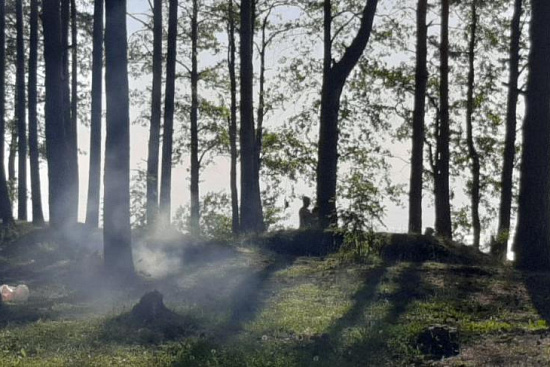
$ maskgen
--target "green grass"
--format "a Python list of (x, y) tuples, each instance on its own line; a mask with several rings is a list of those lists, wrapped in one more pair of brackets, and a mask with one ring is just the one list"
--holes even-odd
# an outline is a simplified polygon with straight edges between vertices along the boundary
[[(253, 246), (231, 248), (224, 257), (184, 265), (180, 271), (162, 279), (149, 278), (136, 288), (113, 291), (76, 289), (74, 278), (83, 267), (75, 258), (80, 252), (65, 253), (55, 242), (45, 240), (34, 243), (4, 243), (0, 260), (5, 276), (28, 282), (31, 289), (29, 303), (4, 305), (0, 311), (0, 366), (241, 366), (245, 367), (284, 366), (399, 366), (432, 364), (415, 348), (415, 341), (421, 330), (434, 325), (448, 325), (458, 328), (463, 354), (434, 365), (469, 366), (484, 365), (479, 356), (489, 353), (495, 361), (520, 352), (542, 364), (550, 361), (550, 332), (546, 317), (550, 312), (544, 308), (545, 287), (550, 284), (550, 277), (538, 276), (542, 301), (537, 301), (522, 275), (506, 268), (444, 264), (435, 262), (417, 263), (399, 262), (386, 265), (379, 262), (350, 263), (337, 254), (321, 258), (280, 256)], [(146, 288), (159, 288), (165, 295), (166, 304), (193, 325), (186, 333), (171, 339), (145, 327), (122, 327), (114, 321), (137, 301)], [(35, 280), (36, 274), (48, 274), (47, 278)]]

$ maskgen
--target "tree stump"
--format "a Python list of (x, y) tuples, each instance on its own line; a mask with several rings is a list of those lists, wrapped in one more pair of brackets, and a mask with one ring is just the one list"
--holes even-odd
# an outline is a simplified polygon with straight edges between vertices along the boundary
[(447, 358), (453, 356), (458, 355), (460, 348), (457, 328), (447, 326), (435, 325), (437, 326), (432, 326), (422, 331), (419, 335), (416, 342), (416, 346), (423, 354), (428, 355), (436, 359)]
[(149, 292), (142, 296), (139, 302), (132, 308), (131, 315), (134, 320), (147, 324), (173, 318), (174, 313), (165, 306), (163, 302), (163, 295), (156, 290), (155, 291)]

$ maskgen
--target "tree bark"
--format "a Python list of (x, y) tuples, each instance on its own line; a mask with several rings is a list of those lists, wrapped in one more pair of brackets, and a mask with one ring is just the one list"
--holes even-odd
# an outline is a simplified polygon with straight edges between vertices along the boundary
[(70, 4), (71, 8), (71, 47), (71, 77), (70, 122), (69, 129), (70, 155), (71, 159), (70, 161), (72, 177), (73, 177), (72, 186), (72, 214), (74, 223), (78, 221), (79, 197), (79, 184), (78, 153), (78, 67), (78, 62), (77, 17), (77, 10), (75, 0), (71, 0)]
[(46, 70), (45, 80), (46, 86), (46, 104), (45, 108), (46, 126), (46, 141), (48, 168), (50, 226), (61, 230), (69, 222), (68, 205), (66, 198), (68, 185), (68, 165), (66, 159), (67, 150), (64, 121), (59, 115), (64, 108), (63, 52), (59, 52), (62, 48), (61, 35), (62, 35), (60, 3), (58, 0), (43, 0), (44, 55)]
[(8, 168), (8, 178), (9, 182), (14, 183), (17, 181), (15, 166), (16, 159), (18, 146), (17, 145), (17, 127), (15, 123), (14, 124), (10, 124), (9, 129), (11, 134), (11, 138), (9, 147)]
[(529, 56), (529, 75), (527, 84), (526, 113), (523, 129), (523, 143), (518, 212), (518, 221), (515, 242), (516, 266), (521, 269), (532, 270), (550, 270), (550, 160), (546, 158), (550, 156), (550, 70), (548, 66), (550, 62), (550, 2), (543, 0), (533, 0), (531, 4), (532, 10), (530, 29), (531, 50)]
[(317, 201), (319, 209), (319, 221), (321, 228), (328, 228), (332, 226), (337, 226), (336, 201), (337, 168), (338, 162), (338, 123), (340, 103), (340, 98), (347, 79), (363, 53), (369, 40), (378, 1), (374, 0), (368, 0), (363, 8), (360, 27), (350, 46), (346, 49), (341, 59), (337, 62), (332, 61), (332, 23), (331, 0), (324, 0), (324, 47), (323, 80), (321, 96), (321, 110), (317, 173)]
[(67, 139), (66, 148), (67, 149), (65, 158), (68, 166), (68, 177), (69, 177), (66, 195), (68, 215), (71, 222), (76, 223), (78, 214), (78, 184), (79, 186), (78, 166), (77, 130), (71, 115), (71, 88), (69, 66), (69, 51), (71, 47), (69, 43), (70, 13), (70, 0), (61, 0), (61, 10), (62, 38), (61, 36), (63, 59), (63, 107), (61, 115), (63, 116), (65, 129), (65, 138)]
[(417, 7), (417, 37), (415, 87), (415, 96), (413, 122), (412, 145), (411, 170), (409, 200), (409, 233), (422, 233), (422, 207), (423, 167), (423, 157), (425, 130), (425, 102), (428, 77), (427, 60), (427, 33), (428, 29), (426, 21), (427, 17), (428, 0), (419, 0)]
[(492, 253), (500, 257), (500, 260), (504, 260), (506, 256), (508, 240), (510, 235), (510, 229), (513, 183), (513, 176), (516, 147), (517, 106), (519, 94), (518, 89), (520, 54), (521, 22), (521, 18), (523, 9), (523, 0), (514, 0), (514, 11), (511, 24), (510, 55), (508, 91), (506, 121), (506, 130), (505, 145), (503, 157), (503, 167), (501, 175), (501, 194), (499, 212), (499, 223), (497, 239), (495, 245), (491, 250)]
[(199, 223), (200, 219), (199, 184), (200, 165), (198, 155), (198, 82), (199, 78), (198, 71), (197, 49), (198, 45), (198, 0), (193, 0), (193, 4), (191, 20), (191, 109), (190, 113), (191, 131), (191, 167), (190, 171), (191, 175), (190, 180), (191, 207), (190, 220), (190, 230), (193, 235), (199, 235), (200, 231), (200, 227)]
[(23, 30), (23, 17), (22, 0), (16, 0), (16, 27), (17, 31), (16, 42), (17, 55), (16, 76), (16, 94), (15, 113), (17, 121), (18, 142), (18, 220), (27, 221), (27, 133), (26, 110), (25, 83), (25, 50)]
[(35, 225), (44, 225), (40, 179), (38, 136), (37, 98), (37, 71), (38, 49), (38, 0), (31, 0), (30, 19), (30, 35), (29, 58), (28, 92), (29, 116), (29, 146), (32, 202), (32, 220)]
[(92, 92), (91, 111), (90, 146), (90, 161), (87, 204), (86, 223), (89, 227), (97, 228), (99, 221), (100, 190), (101, 180), (101, 157), (102, 125), (102, 113), (103, 61), (103, 0), (95, 0), (94, 5), (93, 41), (92, 62)]
[(105, 29), (106, 83), (106, 96), (107, 104), (105, 162), (105, 171), (104, 182), (105, 188), (104, 211), (104, 261), (107, 270), (122, 276), (132, 276), (134, 272), (131, 245), (129, 194), (130, 147), (129, 124), (129, 97), (127, 57), (126, 0), (106, 0), (105, 5), (106, 24)]
[(5, 158), (5, 86), (5, 6), (5, 0), (0, 0), (0, 217), (2, 220), (4, 226), (10, 226), (14, 224), (11, 201), (10, 200), (7, 182), (4, 162)]
[(162, 0), (155, 0), (153, 12), (154, 21), (153, 30), (153, 71), (152, 90), (151, 109), (150, 132), (148, 148), (147, 175), (147, 202), (146, 206), (147, 224), (152, 225), (157, 221), (159, 207), (158, 200), (159, 149), (160, 143), (161, 109), (162, 67)]
[(173, 134), (174, 101), (175, 97), (175, 80), (176, 58), (177, 28), (177, 22), (178, 0), (170, 0), (169, 7), (169, 21), (168, 36), (167, 55), (165, 97), (164, 121), (163, 140), (161, 185), (160, 198), (160, 209), (163, 223), (170, 223), (171, 213), (171, 182)]
[(265, 230), (261, 202), (259, 183), (255, 174), (256, 161), (255, 156), (255, 142), (256, 136), (254, 120), (253, 91), (253, 38), (254, 16), (253, 11), (254, 5), (252, 0), (241, 0), (240, 49), (240, 58), (241, 62), (240, 75), (240, 79), (241, 83), (240, 88), (241, 99), (240, 108), (241, 119), (240, 134), (241, 156), (241, 231), (245, 233), (262, 232)]
[(452, 230), (450, 200), (449, 173), (450, 147), (449, 98), (449, 0), (441, 0), (441, 30), (440, 63), (440, 121), (438, 130), (436, 152), (437, 150), (436, 165), (437, 170), (434, 174), (435, 208), (436, 220), (435, 226), (437, 234), (448, 239), (452, 239)]
[(480, 158), (474, 143), (473, 130), (474, 99), (475, 77), (475, 49), (477, 42), (477, 28), (478, 20), (476, 0), (472, 0), (471, 9), (471, 24), (468, 57), (467, 99), (466, 123), (468, 152), (471, 163), (472, 183), (470, 195), (471, 195), (471, 202), (472, 218), (474, 237), (473, 246), (479, 250), (480, 245), (481, 227), (479, 212), (480, 196)]
[(228, 51), (228, 65), (230, 81), (230, 92), (231, 96), (230, 115), (229, 127), (230, 149), (231, 162), (230, 171), (231, 206), (232, 208), (232, 234), (237, 235), (240, 229), (238, 196), (237, 177), (237, 161), (238, 157), (237, 144), (237, 90), (236, 67), (236, 56), (234, 7), (233, 0), (229, 0), (228, 29), (229, 46)]

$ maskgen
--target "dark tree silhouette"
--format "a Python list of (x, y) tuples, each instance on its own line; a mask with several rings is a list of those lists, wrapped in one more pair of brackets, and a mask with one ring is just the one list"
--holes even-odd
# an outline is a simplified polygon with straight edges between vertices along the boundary
[(69, 177), (67, 173), (68, 167), (66, 153), (67, 152), (64, 121), (59, 112), (64, 110), (63, 52), (59, 52), (62, 48), (61, 35), (62, 35), (60, 2), (56, 0), (43, 0), (44, 55), (46, 69), (45, 74), (46, 96), (45, 116), (46, 122), (46, 139), (48, 170), (50, 224), (55, 228), (62, 229), (65, 225), (69, 224), (70, 216), (68, 212), (67, 193)]
[(99, 216), (101, 163), (102, 117), (103, 59), (103, 0), (95, 0), (94, 5), (92, 72), (92, 86), (91, 117), (90, 148), (90, 161), (87, 202), (86, 224), (92, 227), (98, 227)]
[(170, 223), (171, 207), (171, 191), (173, 136), (174, 102), (175, 98), (175, 82), (176, 60), (177, 32), (178, 0), (170, 0), (169, 5), (169, 17), (166, 71), (165, 100), (163, 136), (162, 159), (161, 185), (160, 194), (160, 211), (163, 223)]
[(25, 83), (25, 50), (23, 28), (23, 9), (22, 0), (16, 0), (16, 28), (17, 32), (16, 39), (17, 58), (16, 67), (16, 103), (15, 103), (18, 137), (18, 219), (27, 221), (27, 133), (26, 110)]
[(428, 0), (419, 0), (417, 6), (417, 21), (416, 54), (415, 91), (412, 142), (411, 173), (410, 180), (409, 205), (409, 233), (422, 233), (422, 205), (423, 167), (423, 155), (425, 131), (425, 105), (428, 76), (427, 61), (427, 33), (428, 29), (426, 21), (428, 4)]
[(40, 183), (39, 162), (38, 133), (37, 100), (37, 71), (38, 49), (38, 0), (31, 0), (30, 7), (30, 34), (29, 57), (28, 94), (29, 122), (29, 146), (30, 164), (31, 186), (32, 208), (32, 220), (34, 224), (39, 225), (44, 224)]
[(157, 219), (159, 207), (158, 200), (159, 147), (160, 143), (161, 107), (162, 67), (162, 0), (155, 0), (153, 11), (153, 71), (152, 90), (151, 109), (150, 132), (148, 147), (147, 174), (147, 199), (146, 206), (147, 224), (152, 225)]
[(126, 0), (106, 0), (105, 5), (106, 24), (105, 28), (106, 84), (106, 97), (107, 101), (105, 163), (105, 171), (104, 182), (105, 188), (104, 211), (104, 260), (106, 268), (110, 271), (123, 276), (131, 276), (134, 272), (131, 244), (129, 196), (129, 158), (130, 152), (129, 129), (129, 99), (127, 57)]
[(452, 240), (452, 230), (450, 200), (449, 173), (450, 147), (449, 100), (449, 0), (441, 0), (441, 30), (440, 53), (440, 116), (436, 139), (436, 169), (434, 173), (435, 215), (436, 216), (435, 225), (438, 234)]
[(516, 257), (516, 266), (523, 269), (534, 270), (550, 270), (550, 160), (546, 158), (550, 156), (550, 68), (550, 1), (543, 0), (532, 0), (531, 4), (532, 10), (530, 29), (531, 50), (529, 56), (529, 73), (527, 85), (526, 112), (523, 128), (523, 143), (518, 210), (518, 220), (514, 246)]
[(479, 250), (480, 245), (481, 225), (479, 212), (480, 198), (480, 158), (474, 142), (473, 133), (474, 98), (475, 78), (475, 55), (476, 51), (478, 18), (477, 11), (477, 0), (472, 0), (471, 9), (471, 16), (470, 35), (468, 51), (468, 67), (467, 90), (467, 104), (466, 119), (467, 137), (468, 153), (471, 164), (472, 179), (471, 192), (471, 207), (474, 237), (473, 246)]
[(231, 196), (232, 218), (232, 233), (236, 235), (240, 231), (239, 210), (238, 198), (237, 175), (237, 162), (238, 158), (237, 143), (237, 90), (236, 67), (236, 53), (235, 30), (235, 17), (233, 0), (229, 0), (228, 17), (228, 66), (230, 82), (230, 92), (231, 98), (230, 107), (229, 128), (230, 150), (231, 163), (230, 168), (230, 184)]
[(321, 96), (321, 115), (319, 141), (317, 173), (317, 201), (319, 209), (319, 221), (321, 228), (327, 228), (331, 225), (337, 225), (336, 206), (336, 192), (338, 157), (338, 123), (341, 95), (347, 79), (353, 69), (361, 57), (370, 37), (373, 22), (378, 2), (377, 0), (368, 0), (363, 8), (360, 27), (352, 42), (346, 49), (341, 59), (337, 62), (333, 60), (332, 49), (332, 17), (331, 0), (324, 0), (324, 47), (323, 82)]
[(491, 252), (500, 254), (501, 260), (505, 259), (510, 230), (510, 223), (512, 200), (513, 178), (514, 163), (516, 154), (516, 146), (517, 105), (519, 95), (518, 88), (520, 53), (521, 23), (521, 17), (523, 9), (523, 0), (514, 0), (514, 11), (511, 26), (511, 34), (509, 56), (509, 75), (506, 120), (506, 129), (505, 146), (503, 158), (503, 165), (501, 177), (501, 194), (499, 212), (499, 223), (497, 241), (494, 245), (499, 248), (493, 248)]
[(198, 83), (199, 79), (198, 66), (198, 38), (199, 34), (198, 15), (198, 0), (192, 0), (191, 30), (191, 112), (190, 110), (191, 136), (190, 189), (191, 202), (190, 211), (190, 230), (192, 234), (197, 235), (200, 233), (200, 226), (199, 224), (200, 218), (199, 184), (200, 164), (198, 154)]
[(71, 0), (61, 0), (61, 12), (62, 36), (61, 36), (63, 59), (63, 104), (62, 115), (64, 120), (66, 144), (66, 154), (65, 159), (67, 160), (68, 172), (67, 172), (69, 179), (67, 183), (68, 187), (66, 192), (67, 208), (70, 221), (76, 223), (78, 211), (78, 185), (79, 180), (78, 173), (78, 159), (77, 136), (76, 117), (73, 121), (71, 110), (71, 83), (69, 67), (69, 53), (71, 48), (76, 45), (69, 45), (69, 37), (71, 5)]
[(241, 231), (247, 233), (264, 231), (265, 227), (263, 219), (259, 182), (255, 173), (256, 162), (255, 155), (255, 145), (256, 137), (254, 119), (253, 92), (253, 49), (254, 5), (252, 0), (242, 0), (240, 10), (240, 62), (240, 92), (241, 96), (240, 107), (241, 120), (240, 133), (241, 159)]
[(14, 222), (11, 202), (9, 196), (4, 162), (5, 158), (5, 77), (5, 0), (0, 0), (0, 217), (2, 220), (4, 226), (12, 225)]

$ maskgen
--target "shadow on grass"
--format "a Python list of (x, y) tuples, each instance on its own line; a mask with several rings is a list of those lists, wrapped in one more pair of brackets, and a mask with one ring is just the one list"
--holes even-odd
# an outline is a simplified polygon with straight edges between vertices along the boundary
[(533, 304), (540, 316), (550, 325), (550, 273), (547, 272), (543, 273), (539, 272), (535, 273), (528, 272), (523, 274), (525, 284)]
[[(391, 327), (399, 324), (400, 316), (406, 312), (408, 306), (411, 302), (424, 296), (425, 294), (421, 285), (421, 278), (419, 272), (422, 263), (408, 263), (394, 280), (396, 289), (388, 293), (381, 291), (380, 287), (384, 282), (384, 278), (388, 275), (388, 271), (394, 264), (389, 263), (376, 268), (369, 272), (363, 285), (353, 296), (354, 305), (343, 317), (338, 320), (328, 329), (326, 333), (314, 339), (312, 343), (306, 347), (310, 352), (303, 356), (305, 360), (318, 357), (322, 365), (330, 365), (336, 363), (340, 365), (380, 365), (389, 361), (387, 359), (391, 354), (387, 343), (392, 336), (390, 331)], [(364, 330), (349, 344), (345, 346), (344, 335), (347, 328), (355, 328), (359, 325), (364, 325)], [(369, 308), (378, 304), (389, 304), (388, 308), (383, 308), (382, 315), (366, 313)]]

